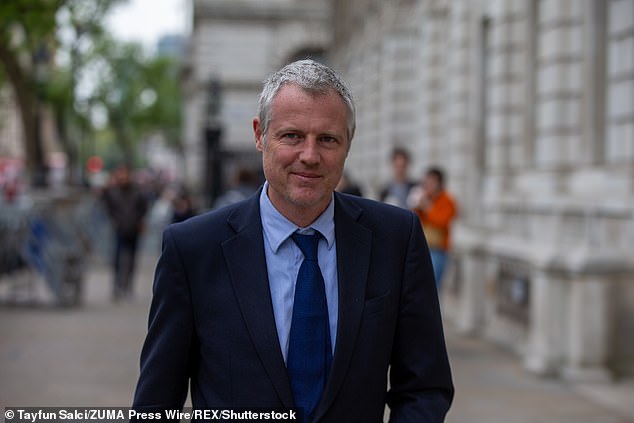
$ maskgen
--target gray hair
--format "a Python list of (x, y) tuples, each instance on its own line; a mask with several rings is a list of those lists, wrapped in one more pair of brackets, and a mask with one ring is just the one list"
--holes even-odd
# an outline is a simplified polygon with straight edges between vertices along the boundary
[(353, 97), (349, 89), (334, 71), (328, 67), (312, 60), (307, 59), (293, 62), (285, 66), (273, 74), (265, 81), (259, 98), (258, 113), (263, 135), (265, 138), (271, 118), (271, 104), (281, 87), (287, 84), (296, 85), (306, 90), (325, 93), (329, 90), (333, 90), (339, 94), (347, 107), (347, 129), (348, 141), (352, 140), (355, 130), (356, 111)]

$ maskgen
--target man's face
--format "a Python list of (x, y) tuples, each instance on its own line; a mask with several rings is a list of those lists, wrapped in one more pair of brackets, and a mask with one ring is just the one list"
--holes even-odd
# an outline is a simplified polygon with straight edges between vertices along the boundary
[(407, 157), (399, 154), (394, 157), (392, 163), (392, 167), (393, 171), (394, 179), (399, 182), (403, 182), (407, 179), (408, 173), (408, 161)]
[(423, 188), (426, 194), (431, 197), (435, 197), (441, 190), (440, 182), (437, 177), (433, 174), (426, 174), (423, 180)]
[(131, 184), (131, 172), (129, 168), (125, 167), (122, 167), (118, 169), (117, 176), (117, 180), (120, 186), (127, 186)]
[(264, 173), (269, 184), (268, 196), (276, 208), (290, 220), (296, 222), (296, 217), (315, 218), (328, 206), (332, 193), (341, 177), (350, 142), (347, 137), (347, 110), (343, 100), (334, 90), (324, 94), (309, 92), (295, 85), (283, 85), (271, 103), (271, 117), (265, 140), (260, 119), (255, 118), (253, 123), (257, 149), (262, 152)]

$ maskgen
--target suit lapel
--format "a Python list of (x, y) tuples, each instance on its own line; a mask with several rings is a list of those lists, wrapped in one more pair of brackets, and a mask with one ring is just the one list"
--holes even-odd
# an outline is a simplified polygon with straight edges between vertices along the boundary
[(363, 311), (367, 280), (370, 263), (370, 256), (372, 236), (371, 231), (357, 222), (362, 212), (358, 207), (336, 194), (335, 199), (335, 226), (337, 249), (338, 286), (339, 300), (338, 325), (335, 350), (330, 377), (327, 383), (323, 396), (316, 413), (316, 420), (326, 411), (334, 399), (343, 381), (351, 359), (359, 328)]
[[(236, 231), (236, 235), (223, 243), (223, 249), (226, 261), (232, 280), (235, 293), (248, 330), (260, 358), (284, 406), (289, 408), (293, 406), (292, 394), (279, 344), (268, 280), (260, 214), (259, 209), (259, 193), (250, 198), (247, 207), (239, 209), (229, 217), (228, 224)], [(249, 260), (250, 264), (245, 263), (245, 258)]]

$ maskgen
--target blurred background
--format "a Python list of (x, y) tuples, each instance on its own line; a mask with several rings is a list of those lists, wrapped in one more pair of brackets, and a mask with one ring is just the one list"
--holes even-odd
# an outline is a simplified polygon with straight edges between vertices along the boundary
[[(441, 166), (460, 213), (452, 224), (451, 259), (442, 280), (441, 300), (457, 387), (456, 402), (449, 421), (634, 421), (634, 177), (634, 0), (160, 0), (1, 0), (0, 11), (0, 405), (129, 405), (133, 391), (161, 230), (166, 224), (242, 198), (261, 184), (263, 177), (250, 126), (263, 79), (287, 62), (308, 57), (329, 64), (349, 82), (357, 103), (357, 130), (346, 168), (347, 177), (367, 198), (382, 199), (382, 188), (393, 178), (392, 150), (399, 147), (409, 153), (406, 179), (418, 184), (429, 166)], [(131, 168), (135, 190), (142, 195), (144, 213), (140, 214), (134, 292), (126, 301), (112, 301), (112, 252), (120, 247), (109, 191), (121, 184), (117, 173), (123, 164)]]

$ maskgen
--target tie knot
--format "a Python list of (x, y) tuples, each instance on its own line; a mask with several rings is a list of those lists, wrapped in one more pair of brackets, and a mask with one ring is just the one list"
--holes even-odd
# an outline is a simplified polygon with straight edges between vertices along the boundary
[(318, 244), (321, 237), (321, 234), (315, 230), (315, 233), (311, 235), (303, 235), (296, 232), (291, 235), (293, 240), (302, 252), (304, 256), (305, 260), (310, 260), (317, 261)]

